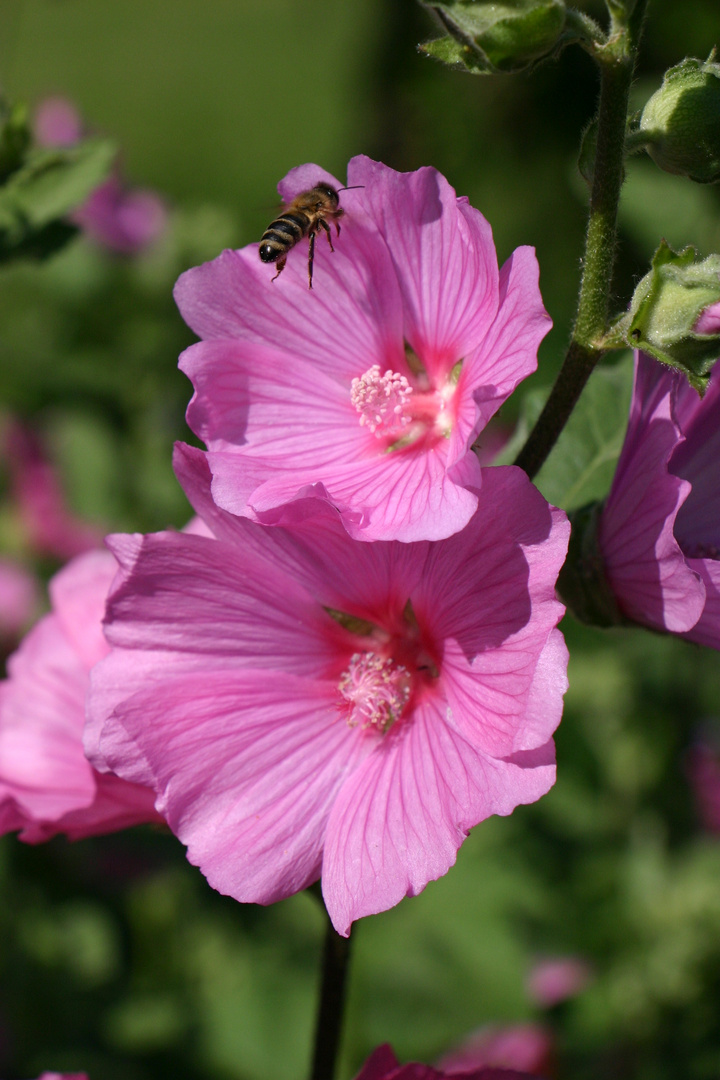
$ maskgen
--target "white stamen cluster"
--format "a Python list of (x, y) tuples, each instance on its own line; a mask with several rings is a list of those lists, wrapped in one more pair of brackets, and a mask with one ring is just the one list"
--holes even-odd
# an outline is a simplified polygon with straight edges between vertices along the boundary
[(410, 674), (403, 665), (396, 664), (391, 658), (383, 658), (374, 653), (356, 653), (351, 657), (348, 669), (342, 676), (339, 683), (340, 693), (351, 706), (347, 721), (350, 728), (361, 724), (362, 728), (374, 727), (382, 733), (387, 732), (391, 726), (400, 716), (410, 696)]
[(407, 405), (413, 391), (405, 376), (388, 369), (382, 376), (379, 365), (375, 364), (359, 378), (353, 378), (351, 385), (351, 401), (360, 415), (360, 424), (368, 427), (373, 434), (378, 428), (393, 429), (406, 426), (411, 418)]

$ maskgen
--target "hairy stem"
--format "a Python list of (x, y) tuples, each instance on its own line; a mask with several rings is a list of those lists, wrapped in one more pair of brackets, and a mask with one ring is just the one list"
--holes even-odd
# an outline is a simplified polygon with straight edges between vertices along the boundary
[(337, 934), (326, 912), (326, 930), (322, 962), (321, 987), (316, 1023), (314, 1049), (310, 1080), (334, 1080), (343, 1018), (346, 993), (346, 979), (350, 955), (350, 937), (345, 938)]
[(630, 23), (621, 25), (614, 20), (607, 42), (593, 51), (600, 70), (600, 97), (598, 113), (597, 143), (577, 314), (569, 347), (559, 374), (542, 412), (515, 462), (532, 478), (539, 471), (571, 413), (596, 364), (604, 354), (603, 342), (607, 329), (615, 254), (618, 207), (622, 183), (629, 95), (644, 12), (648, 0), (638, 0)]

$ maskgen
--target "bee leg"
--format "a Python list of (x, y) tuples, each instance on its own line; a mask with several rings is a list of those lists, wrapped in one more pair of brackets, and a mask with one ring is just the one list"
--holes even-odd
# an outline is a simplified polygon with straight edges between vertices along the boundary
[(309, 283), (308, 288), (312, 289), (313, 268), (315, 240), (316, 232), (312, 231), (309, 236), (308, 267), (308, 277)]
[(286, 264), (287, 255), (285, 255), (278, 259), (276, 263), (277, 272), (271, 280), (273, 282), (277, 279), (284, 268)]
[(326, 221), (322, 217), (319, 221), (320, 226), (324, 229), (330, 246), (331, 252), (334, 252), (331, 236), (331, 231), (330, 227)]

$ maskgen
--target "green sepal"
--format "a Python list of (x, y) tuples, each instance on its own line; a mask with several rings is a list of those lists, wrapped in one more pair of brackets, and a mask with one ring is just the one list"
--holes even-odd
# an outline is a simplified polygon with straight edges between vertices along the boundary
[(662, 85), (649, 100), (642, 111), (640, 129), (646, 139), (645, 148), (655, 163), (666, 172), (685, 176), (698, 183), (716, 183), (720, 181), (720, 64), (714, 62), (714, 50), (706, 62), (689, 57), (665, 73)]
[(603, 344), (609, 348), (627, 346), (641, 350), (659, 361), (684, 372), (690, 383), (701, 395), (705, 391), (711, 370), (720, 353), (720, 334), (698, 334), (693, 330), (704, 309), (720, 302), (720, 255), (715, 253), (701, 260), (698, 252), (692, 245), (677, 253), (663, 240), (653, 258), (651, 269), (637, 286), (628, 312), (613, 325)]
[(103, 139), (89, 139), (68, 148), (35, 148), (28, 153), (22, 165), (10, 175), (0, 189), (0, 261), (31, 254), (42, 257), (55, 251), (75, 233), (71, 227), (53, 228), (53, 224), (77, 207), (107, 178), (118, 151), (113, 143)]
[(603, 507), (603, 502), (593, 502), (582, 507), (570, 514), (571, 532), (567, 558), (560, 572), (557, 583), (557, 591), (570, 612), (581, 622), (605, 628), (631, 624), (621, 611), (606, 575), (604, 560), (598, 543), (598, 528)]
[[(552, 52), (564, 41), (563, 34), (566, 28), (566, 8), (564, 0), (506, 0), (502, 3), (490, 3), (485, 0), (435, 0), (424, 3), (437, 17), (447, 32), (447, 36), (421, 45), (420, 50), (441, 61), (477, 74), (512, 73), (527, 69)], [(567, 40), (577, 36), (573, 32)]]
[(324, 606), (326, 613), (336, 622), (350, 632), (361, 637), (366, 637), (370, 636), (378, 630), (377, 626), (370, 621), (340, 610)]
[(632, 14), (638, 0), (606, 0), (606, 5), (611, 16), (615, 19), (625, 24)]

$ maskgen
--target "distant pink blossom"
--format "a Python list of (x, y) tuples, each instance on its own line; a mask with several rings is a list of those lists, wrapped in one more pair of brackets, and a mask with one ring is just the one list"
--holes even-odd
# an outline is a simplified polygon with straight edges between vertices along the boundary
[(35, 844), (61, 832), (73, 839), (113, 831), (144, 821), (163, 821), (154, 808), (154, 793), (110, 774), (97, 774), (86, 759), (81, 746), (89, 668), (109, 651), (101, 627), (105, 597), (117, 567), (109, 552), (101, 551), (81, 555), (55, 576), (50, 585), (52, 611), (33, 628), (8, 662), (8, 678), (0, 684), (0, 833), (21, 829), (21, 839)]
[(0, 645), (14, 639), (26, 628), (36, 614), (39, 604), (39, 590), (37, 578), (24, 566), (16, 561), (6, 558), (0, 558)]
[(37, 1080), (88, 1080), (87, 1074), (71, 1073), (73, 1074), (62, 1074), (55, 1072), (44, 1072)]
[(27, 537), (27, 543), (38, 554), (64, 560), (101, 545), (104, 531), (74, 515), (69, 508), (56, 469), (42, 445), (40, 438), (30, 427), (17, 420), (11, 420), (4, 430), (3, 451), (9, 474), (11, 494)]
[(592, 979), (592, 973), (589, 964), (580, 957), (575, 956), (544, 957), (536, 962), (528, 974), (526, 981), (526, 987), (529, 997), (537, 1004), (544, 1008), (550, 1008), (581, 993)]
[(713, 733), (709, 736), (701, 735), (689, 749), (686, 760), (686, 771), (694, 796), (698, 814), (704, 828), (711, 833), (720, 834), (720, 753), (717, 743), (717, 735)]
[(175, 467), (192, 502), (218, 539), (169, 533), (110, 538), (122, 570), (109, 599), (106, 635), (115, 648), (92, 674), (85, 747), (92, 762), (157, 791), (157, 805), (213, 887), (241, 901), (269, 904), (304, 888), (321, 876), (325, 902), (337, 931), (345, 935), (356, 918), (387, 909), (447, 872), (470, 828), (491, 814), (508, 814), (519, 804), (535, 801), (551, 787), (555, 774), (552, 734), (562, 713), (567, 654), (557, 623), (563, 611), (553, 591), (568, 539), (564, 513), (550, 508), (519, 469), (487, 469), (476, 513), (464, 531), (443, 542), (361, 544), (348, 537), (333, 508), (310, 499), (297, 504), (293, 528), (265, 528), (222, 511), (211, 501), (208, 463), (200, 450), (178, 447)]
[[(520, 246), (499, 271), (489, 223), (431, 167), (402, 174), (360, 155), (348, 165), (348, 183), (358, 189), (342, 192), (342, 231), (332, 254), (320, 236), (316, 245), (314, 289), (307, 289), (307, 242), (301, 242), (289, 255), (286, 269), (274, 283), (254, 244), (184, 273), (176, 284), (175, 297), (185, 321), (203, 340), (183, 353), (180, 366), (193, 382), (195, 392), (188, 410), (188, 423), (207, 445), (216, 503), (229, 511), (264, 523), (279, 524), (292, 501), (312, 496), (328, 500), (340, 512), (347, 531), (356, 539), (413, 541), (446, 538), (464, 527), (476, 510), (481, 473), (472, 445), (480, 432), (518, 383), (536, 368), (538, 345), (552, 325), (542, 305), (534, 249)], [(285, 201), (321, 181), (340, 188), (340, 182), (315, 165), (294, 168), (278, 187)]]
[(704, 399), (689, 385), (684, 377), (641, 353), (636, 357), (636, 375), (628, 428), (613, 484), (601, 517), (599, 540), (609, 582), (624, 613), (635, 621), (686, 636), (690, 639), (720, 649), (720, 468), (720, 366), (715, 367)]
[[(355, 1080), (442, 1080), (450, 1073), (416, 1062), (400, 1065), (391, 1048), (387, 1043), (376, 1048), (367, 1060)], [(513, 1069), (480, 1067), (475, 1065), (459, 1074), (467, 1080), (530, 1080), (526, 1072), (519, 1072)]]
[(467, 1074), (484, 1066), (490, 1066), (520, 1070), (521, 1075), (544, 1076), (549, 1072), (554, 1050), (554, 1042), (551, 1031), (543, 1025), (529, 1022), (505, 1026), (490, 1024), (479, 1028), (458, 1046), (440, 1059), (438, 1066), (444, 1073), (455, 1076)]
[(94, 191), (80, 209), (74, 213), (73, 219), (93, 241), (110, 250), (130, 255), (144, 250), (155, 242), (163, 232), (167, 223), (167, 212), (163, 200), (154, 192), (147, 189), (127, 187), (118, 174), (114, 174)]
[(73, 103), (63, 97), (50, 97), (41, 101), (36, 107), (33, 122), (35, 138), (39, 145), (47, 147), (71, 146), (80, 141), (83, 135), (83, 125), (81, 116)]
[[(148, 189), (130, 187), (125, 183), (117, 166), (113, 175), (95, 189), (83, 205), (70, 217), (96, 244), (121, 254), (134, 254), (140, 252), (155, 242), (166, 228), (167, 212), (164, 202), (157, 193)], [(34, 119), (35, 138), (39, 145), (65, 147), (78, 143), (85, 133), (81, 116), (71, 102), (58, 96), (43, 100), (37, 107)]]

